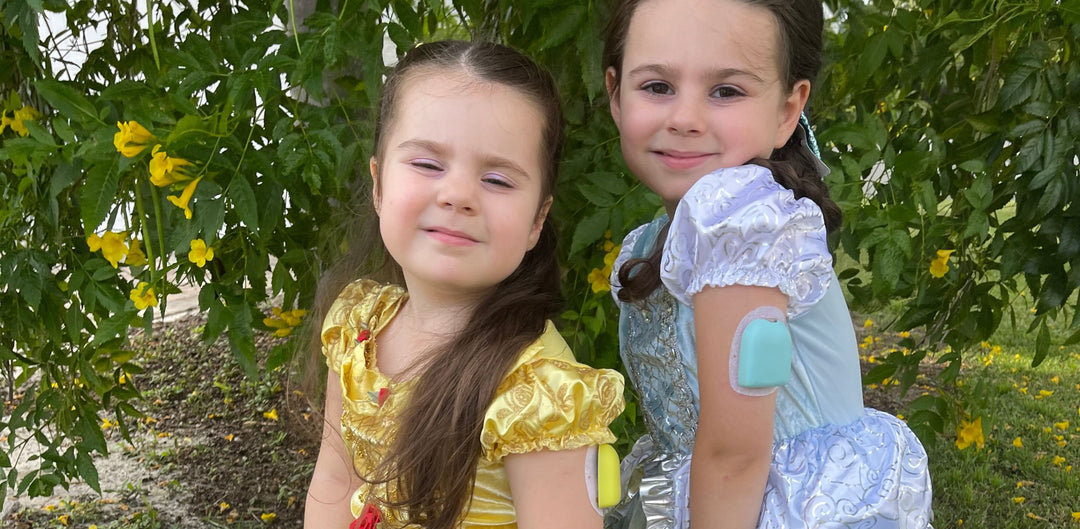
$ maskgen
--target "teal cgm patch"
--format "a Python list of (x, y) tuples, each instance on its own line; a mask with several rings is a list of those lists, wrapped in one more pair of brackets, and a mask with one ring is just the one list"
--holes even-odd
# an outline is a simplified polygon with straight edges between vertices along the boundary
[(738, 385), (744, 388), (771, 388), (784, 385), (790, 380), (792, 350), (793, 346), (789, 329), (784, 321), (773, 321), (758, 318), (749, 322), (742, 331), (738, 356)]

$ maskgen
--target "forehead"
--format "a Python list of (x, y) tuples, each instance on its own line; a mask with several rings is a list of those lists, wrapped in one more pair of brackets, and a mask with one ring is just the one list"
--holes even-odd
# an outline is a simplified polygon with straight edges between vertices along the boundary
[(391, 149), (405, 141), (418, 140), (442, 145), (445, 149), (454, 153), (503, 157), (514, 161), (539, 177), (542, 135), (545, 119), (537, 102), (521, 91), (503, 84), (478, 79), (460, 70), (441, 68), (418, 72), (404, 79), (396, 98), (396, 108), (388, 130), (387, 149)]
[(623, 61), (623, 71), (629, 71), (644, 64), (657, 64), (676, 67), (707, 70), (736, 68), (752, 71), (766, 78), (775, 79), (779, 73), (779, 30), (774, 16), (768, 9), (739, 0), (647, 0), (639, 5), (631, 18), (626, 37)]

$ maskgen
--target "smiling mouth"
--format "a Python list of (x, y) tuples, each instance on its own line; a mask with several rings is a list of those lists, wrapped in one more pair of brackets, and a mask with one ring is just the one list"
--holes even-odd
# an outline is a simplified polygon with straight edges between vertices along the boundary
[(475, 244), (479, 242), (468, 234), (454, 230), (438, 227), (422, 229), (423, 231), (438, 241), (454, 245), (468, 245)]
[(664, 164), (675, 169), (686, 169), (693, 168), (701, 164), (714, 155), (712, 153), (692, 152), (666, 151), (652, 151)]

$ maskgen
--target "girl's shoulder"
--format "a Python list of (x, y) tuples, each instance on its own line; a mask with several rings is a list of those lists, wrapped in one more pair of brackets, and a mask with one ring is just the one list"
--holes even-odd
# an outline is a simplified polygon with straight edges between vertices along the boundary
[(341, 372), (342, 366), (353, 354), (356, 347), (378, 333), (392, 318), (407, 295), (401, 286), (380, 283), (369, 279), (360, 279), (350, 283), (343, 288), (329, 309), (323, 321), (320, 337), (323, 355), (327, 357), (328, 367), (337, 372)]
[(621, 375), (614, 370), (593, 368), (576, 361), (569, 347), (552, 323), (548, 322), (545, 332), (538, 339), (523, 350), (518, 360), (497, 389), (496, 395), (485, 416), (481, 439), (485, 459), (495, 461), (508, 454), (545, 450), (562, 450), (611, 442), (615, 438), (607, 426), (623, 411), (624, 382)]
[[(352, 322), (357, 323), (362, 322), (366, 325), (373, 325), (381, 322), (383, 315), (394, 312), (405, 296), (405, 290), (398, 285), (381, 283), (368, 279), (360, 279), (350, 283), (343, 288), (331, 306), (324, 321), (323, 327), (324, 331), (330, 327), (343, 325)], [(377, 329), (371, 328), (372, 333)]]
[(777, 183), (768, 169), (753, 164), (717, 170), (699, 179), (680, 201), (673, 215), (662, 255), (661, 277), (666, 287), (683, 303), (690, 304), (690, 298), (707, 286), (721, 287), (736, 284), (752, 286), (778, 287), (790, 298), (788, 317), (795, 316), (821, 299), (832, 277), (832, 258), (828, 248), (823, 215), (817, 205), (809, 198), (796, 198), (792, 191)]

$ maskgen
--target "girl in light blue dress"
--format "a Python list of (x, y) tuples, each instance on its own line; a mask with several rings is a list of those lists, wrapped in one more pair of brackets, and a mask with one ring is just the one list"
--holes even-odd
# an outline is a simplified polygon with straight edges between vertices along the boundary
[[(840, 225), (840, 211), (828, 196), (814, 139), (802, 113), (821, 62), (822, 5), (816, 0), (627, 0), (614, 12), (603, 56), (612, 117), (619, 129), (622, 151), (629, 169), (663, 200), (667, 214), (627, 234), (614, 268), (611, 288), (620, 306), (620, 352), (640, 401), (648, 430), (622, 464), (626, 499), (606, 517), (607, 527), (696, 528), (795, 528), (800, 527), (929, 528), (932, 496), (926, 453), (910, 429), (894, 416), (863, 407), (857, 341), (826, 242), (826, 231)], [(784, 323), (790, 359), (771, 360), (774, 349), (749, 347), (744, 334), (755, 319)], [(786, 382), (761, 384), (742, 378), (741, 365), (760, 360), (772, 371), (781, 366)]]

